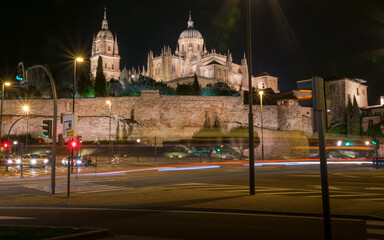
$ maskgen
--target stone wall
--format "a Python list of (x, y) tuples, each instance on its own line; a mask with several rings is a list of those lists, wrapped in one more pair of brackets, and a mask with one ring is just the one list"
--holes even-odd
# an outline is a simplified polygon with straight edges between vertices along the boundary
[[(223, 131), (226, 132), (235, 127), (248, 124), (248, 106), (243, 105), (242, 97), (176, 96), (159, 95), (157, 91), (143, 91), (141, 96), (137, 97), (89, 98), (80, 98), (75, 101), (75, 111), (78, 115), (78, 135), (81, 135), (84, 141), (107, 140), (109, 128), (109, 110), (105, 100), (110, 100), (112, 104), (111, 117), (111, 131), (112, 139), (126, 138), (131, 139), (139, 138), (144, 139), (152, 139), (156, 137), (166, 140), (184, 138), (189, 138), (203, 127), (205, 122), (209, 121), (212, 127), (217, 117)], [(265, 139), (278, 139), (283, 130), (287, 132), (297, 131), (312, 132), (308, 119), (302, 117), (300, 106), (270, 106), (263, 106), (263, 125)], [(34, 99), (28, 101), (31, 108), (28, 131), (35, 137), (41, 136), (42, 130), (42, 120), (51, 118), (53, 110), (52, 100)], [(11, 125), (23, 115), (21, 108), (21, 100), (5, 100), (3, 111), (3, 135), (7, 134)], [(72, 113), (72, 99), (58, 99), (58, 115)], [(26, 119), (21, 119), (12, 130), (11, 135), (26, 134)], [(260, 106), (253, 106), (255, 131), (261, 127), (260, 114)], [(270, 155), (274, 153), (275, 146), (268, 144), (266, 151)], [(62, 134), (62, 125), (58, 116), (58, 134)], [(301, 136), (302, 144), (308, 144)]]

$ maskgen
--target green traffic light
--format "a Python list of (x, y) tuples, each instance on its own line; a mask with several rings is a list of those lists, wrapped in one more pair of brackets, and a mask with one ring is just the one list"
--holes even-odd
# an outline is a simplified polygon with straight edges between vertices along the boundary
[(218, 148), (217, 151), (220, 152), (222, 150)]
[(370, 142), (375, 145), (377, 144), (377, 142), (373, 140)]
[(345, 146), (350, 146), (351, 144), (348, 140), (345, 144)]

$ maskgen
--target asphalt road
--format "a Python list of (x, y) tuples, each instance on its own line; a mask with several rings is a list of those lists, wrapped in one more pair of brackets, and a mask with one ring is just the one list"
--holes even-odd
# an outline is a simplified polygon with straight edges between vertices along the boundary
[[(176, 239), (246, 239), (258, 236), (263, 239), (322, 239), (321, 197), (319, 165), (291, 166), (275, 165), (256, 167), (256, 196), (249, 197), (248, 167), (243, 165), (214, 165), (209, 169), (173, 168), (130, 170), (96, 174), (92, 173), (72, 175), (71, 190), (71, 198), (66, 199), (66, 176), (57, 176), (56, 196), (49, 195), (49, 178), (39, 177), (19, 179), (1, 179), (0, 203), (2, 216), (32, 217), (32, 219), (7, 219), (6, 224), (28, 224), (108, 228), (115, 234), (146, 236)], [(331, 211), (334, 221), (332, 225), (335, 239), (365, 239), (368, 223), (363, 219), (367, 216), (384, 217), (384, 187), (382, 171), (373, 169), (368, 165), (329, 165), (329, 177), (331, 200)], [(382, 237), (380, 227), (375, 227), (375, 239)], [(28, 208), (11, 209), (10, 205)]]

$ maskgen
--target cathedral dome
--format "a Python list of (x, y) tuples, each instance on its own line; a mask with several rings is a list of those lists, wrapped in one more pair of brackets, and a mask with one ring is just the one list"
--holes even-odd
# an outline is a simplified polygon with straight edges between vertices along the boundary
[(106, 29), (103, 29), (99, 31), (96, 38), (99, 39), (103, 39), (112, 40), (112, 41), (114, 40), (113, 35), (110, 30)]
[(188, 28), (181, 33), (179, 38), (196, 38), (194, 37), (202, 38), (202, 36), (200, 32), (198, 30), (194, 29), (193, 22), (190, 14), (188, 24)]

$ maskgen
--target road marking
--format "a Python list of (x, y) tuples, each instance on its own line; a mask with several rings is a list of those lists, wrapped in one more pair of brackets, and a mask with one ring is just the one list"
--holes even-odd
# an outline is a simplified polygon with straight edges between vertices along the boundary
[[(132, 188), (122, 187), (118, 187), (107, 185), (103, 185), (86, 182), (81, 182), (73, 181), (75, 182), (71, 182), (70, 188), (70, 192), (84, 193), (95, 192), (120, 191), (123, 190), (133, 189)], [(32, 189), (45, 192), (50, 192), (50, 188), (51, 188), (50, 184), (25, 184), (22, 186)], [(58, 193), (66, 193), (67, 191), (67, 183), (65, 182), (58, 182), (56, 185), (55, 192)]]

